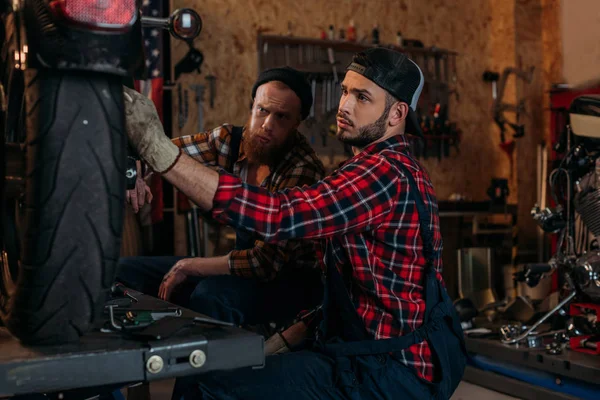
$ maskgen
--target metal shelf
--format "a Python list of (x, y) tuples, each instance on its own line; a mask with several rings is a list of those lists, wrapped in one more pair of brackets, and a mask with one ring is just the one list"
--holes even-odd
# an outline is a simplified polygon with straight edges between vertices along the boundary
[(325, 48), (332, 48), (336, 51), (342, 51), (357, 52), (365, 50), (369, 48), (378, 47), (384, 47), (394, 49), (401, 52), (409, 54), (423, 54), (437, 56), (457, 55), (458, 53), (453, 51), (431, 47), (402, 47), (390, 44), (378, 44), (380, 45), (340, 40), (328, 40), (312, 38), (273, 35), (259, 35), (259, 42), (267, 43), (294, 46), (315, 46)]

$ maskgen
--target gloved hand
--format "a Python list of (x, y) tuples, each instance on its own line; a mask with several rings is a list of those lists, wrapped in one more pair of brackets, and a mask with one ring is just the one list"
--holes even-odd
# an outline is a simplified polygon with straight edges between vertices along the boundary
[(136, 91), (124, 86), (125, 110), (125, 125), (127, 134), (130, 142), (140, 156), (155, 172), (162, 173), (166, 172), (175, 164), (181, 153), (181, 149), (174, 144), (166, 135), (153, 102), (148, 98)]

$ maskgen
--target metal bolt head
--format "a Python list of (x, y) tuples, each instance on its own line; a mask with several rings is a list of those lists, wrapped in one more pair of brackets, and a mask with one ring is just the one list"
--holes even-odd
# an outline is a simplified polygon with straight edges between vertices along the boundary
[(148, 359), (146, 364), (146, 368), (149, 373), (156, 374), (160, 372), (163, 369), (164, 363), (163, 359), (159, 356), (157, 355), (153, 355), (155, 356), (152, 356)]
[(206, 360), (206, 353), (201, 350), (195, 350), (190, 354), (189, 361), (192, 367), (196, 368), (200, 368), (201, 367), (205, 364)]

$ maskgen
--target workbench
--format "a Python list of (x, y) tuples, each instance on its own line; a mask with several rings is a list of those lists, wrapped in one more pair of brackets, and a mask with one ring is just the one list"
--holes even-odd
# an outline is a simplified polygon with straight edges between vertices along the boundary
[[(0, 397), (28, 393), (49, 393), (81, 388), (92, 388), (111, 385), (124, 386), (130, 384), (205, 373), (211, 371), (248, 367), (259, 368), (264, 365), (264, 337), (233, 326), (214, 325), (209, 323), (194, 323), (165, 339), (143, 341), (126, 338), (123, 333), (115, 332), (104, 333), (98, 330), (85, 334), (78, 343), (53, 346), (24, 346), (4, 328), (0, 328)], [(155, 298), (132, 291), (139, 301), (128, 306), (131, 311), (138, 309), (164, 309), (173, 305)], [(206, 317), (181, 307), (181, 318)], [(196, 355), (194, 367), (192, 364), (192, 353)]]
[[(593, 355), (572, 351), (566, 348), (561, 354), (555, 355), (547, 354), (545, 348), (529, 348), (523, 345), (513, 345), (503, 344), (499, 339), (477, 339), (466, 337), (466, 343), (467, 351), (472, 355), (479, 355), (484, 356), (496, 362), (508, 363), (516, 368), (525, 368), (535, 371), (551, 374), (558, 388), (565, 380), (575, 381), (598, 386), (598, 399), (600, 399), (600, 356)], [(579, 398), (574, 396), (532, 384), (519, 379), (468, 365), (463, 380), (468, 382), (523, 399), (565, 400)]]

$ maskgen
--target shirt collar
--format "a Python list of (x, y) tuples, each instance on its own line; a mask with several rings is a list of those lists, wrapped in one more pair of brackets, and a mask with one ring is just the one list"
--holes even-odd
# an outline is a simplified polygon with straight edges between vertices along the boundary
[(404, 151), (409, 148), (409, 144), (404, 134), (399, 134), (390, 137), (386, 140), (374, 143), (369, 145), (362, 150), (359, 154), (374, 154), (386, 149), (393, 149), (397, 151)]

